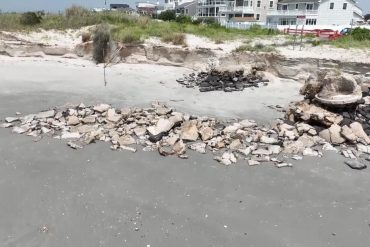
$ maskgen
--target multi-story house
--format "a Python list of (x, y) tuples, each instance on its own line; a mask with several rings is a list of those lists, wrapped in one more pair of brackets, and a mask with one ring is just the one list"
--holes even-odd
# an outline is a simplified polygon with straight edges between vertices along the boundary
[(281, 0), (277, 3), (277, 7), (275, 10), (268, 12), (267, 24), (288, 25), (297, 25), (295, 24), (304, 25), (349, 25), (363, 19), (362, 18), (362, 9), (357, 5), (357, 1), (351, 0)]
[(277, 8), (277, 4), (278, 0), (198, 0), (198, 18), (213, 18), (217, 20), (222, 23), (227, 22), (234, 19), (241, 21), (257, 22), (266, 23), (266, 20), (268, 12)]
[(195, 0), (165, 0), (164, 3), (164, 9), (167, 10), (174, 10), (178, 7), (177, 6), (194, 1)]

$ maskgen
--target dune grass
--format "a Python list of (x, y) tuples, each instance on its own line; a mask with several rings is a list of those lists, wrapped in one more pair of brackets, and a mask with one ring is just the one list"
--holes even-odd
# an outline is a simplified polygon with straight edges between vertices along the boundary
[[(22, 25), (21, 20), (21, 14), (13, 13), (6, 13), (0, 14), (0, 31), (35, 31), (39, 29), (44, 29), (48, 30), (53, 29), (61, 30), (70, 29), (77, 29), (82, 27), (106, 23), (112, 25), (112, 36), (114, 40), (125, 42), (140, 42), (150, 36), (165, 38), (169, 36), (169, 33), (178, 34), (184, 34), (184, 33), (207, 37), (215, 41), (220, 42), (227, 40), (256, 36), (273, 35), (276, 33), (256, 25), (249, 30), (229, 29), (220, 26), (216, 24), (199, 24), (161, 21), (145, 17), (136, 17), (127, 15), (117, 12), (104, 12), (100, 13), (86, 12), (83, 14), (74, 15), (68, 12), (70, 14), (47, 14), (42, 18), (41, 23), (34, 25)], [(81, 12), (75, 10), (76, 14)]]
[(356, 40), (354, 39), (350, 36), (347, 36), (340, 38), (333, 41), (327, 42), (326, 43), (334, 46), (340, 48), (348, 49), (352, 48), (365, 49), (369, 49), (370, 51), (370, 40)]

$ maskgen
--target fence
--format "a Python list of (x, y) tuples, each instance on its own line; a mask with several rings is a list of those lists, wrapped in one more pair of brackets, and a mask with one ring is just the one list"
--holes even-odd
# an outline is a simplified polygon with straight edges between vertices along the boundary
[(328, 29), (316, 29), (310, 30), (299, 28), (288, 28), (284, 29), (284, 31), (285, 34), (304, 35), (315, 35), (316, 37), (323, 38), (331, 40), (334, 40), (340, 37), (342, 37), (341, 36), (340, 32)]
[(227, 28), (240, 29), (246, 30), (251, 28), (252, 26), (257, 25), (263, 28), (276, 29), (277, 29), (277, 25), (269, 25), (257, 23), (245, 22), (223, 22), (225, 23), (221, 23), (221, 25)]

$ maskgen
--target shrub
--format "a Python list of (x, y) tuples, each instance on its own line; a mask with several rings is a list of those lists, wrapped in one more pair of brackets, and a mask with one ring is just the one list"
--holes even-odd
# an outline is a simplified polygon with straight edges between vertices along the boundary
[(319, 40), (314, 40), (311, 42), (312, 46), (319, 46), (321, 43), (321, 41)]
[(351, 34), (354, 39), (360, 41), (366, 40), (370, 40), (370, 31), (369, 29), (361, 28), (356, 28), (352, 30)]
[(164, 35), (161, 40), (164, 42), (169, 43), (173, 43), (175, 45), (186, 45), (185, 39), (186, 39), (185, 35), (182, 33), (169, 33), (165, 35)]
[(111, 39), (110, 27), (106, 24), (100, 24), (100, 25), (96, 27), (96, 29), (94, 33), (93, 42), (93, 56), (94, 60), (98, 63), (101, 63), (105, 61), (106, 56), (109, 51)]
[(261, 43), (258, 43), (253, 46), (249, 45), (242, 45), (235, 49), (234, 52), (243, 52), (247, 51), (252, 52), (272, 52), (276, 51), (274, 47), (268, 46), (266, 46)]
[(170, 10), (166, 10), (166, 11), (161, 12), (158, 17), (158, 19), (165, 21), (172, 21), (176, 19), (176, 16), (175, 11)]
[(83, 32), (82, 35), (82, 41), (83, 43), (87, 42), (91, 40), (91, 33), (87, 32)]
[(192, 23), (192, 20), (190, 16), (182, 15), (180, 15), (176, 17), (176, 22), (181, 23)]
[(90, 12), (86, 9), (80, 6), (73, 5), (65, 10), (65, 14), (68, 19), (71, 18), (80, 18), (88, 15), (89, 13)]
[(34, 12), (25, 12), (27, 13), (23, 13), (20, 18), (20, 21), (22, 25), (36, 25), (41, 23), (42, 17), (42, 16)]

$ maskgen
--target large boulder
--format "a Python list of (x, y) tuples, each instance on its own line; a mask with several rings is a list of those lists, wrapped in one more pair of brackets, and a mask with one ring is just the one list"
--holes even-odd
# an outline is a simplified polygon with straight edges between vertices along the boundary
[(335, 106), (339, 106), (343, 105), (352, 104), (358, 102), (362, 97), (362, 90), (360, 85), (358, 85), (355, 79), (352, 75), (335, 71), (329, 71), (322, 79), (322, 90), (318, 93), (316, 97), (318, 101), (324, 104)]

